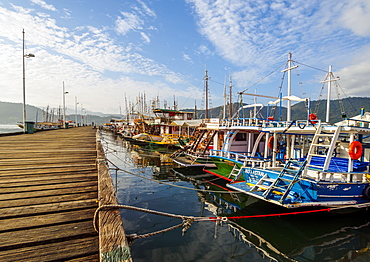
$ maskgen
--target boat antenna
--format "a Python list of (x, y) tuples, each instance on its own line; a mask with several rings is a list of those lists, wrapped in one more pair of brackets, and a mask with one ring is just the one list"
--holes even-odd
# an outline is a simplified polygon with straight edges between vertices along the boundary
[(225, 74), (224, 81), (224, 93), (223, 97), (224, 95), (224, 99), (223, 114), (223, 119), (226, 119), (226, 112), (227, 100), (226, 85), (226, 77), (227, 77)]
[(205, 75), (203, 79), (205, 80), (205, 118), (208, 119), (209, 117), (209, 111), (208, 113), (209, 109), (208, 92), (208, 81), (210, 77), (208, 77), (208, 72), (205, 66)]
[[(298, 67), (297, 65), (292, 67), (292, 53), (289, 52), (288, 54), (288, 58), (287, 65), (288, 65), (286, 69), (282, 70), (282, 72), (288, 72), (288, 76), (287, 83), (288, 81), (287, 90), (287, 96), (290, 97), (291, 95), (291, 70), (296, 68)], [(289, 98), (287, 101), (287, 121), (291, 121), (291, 101)]]
[(232, 81), (232, 75), (230, 72), (229, 81), (229, 114), (230, 118), (231, 118), (233, 111), (232, 96), (232, 90), (233, 86)]

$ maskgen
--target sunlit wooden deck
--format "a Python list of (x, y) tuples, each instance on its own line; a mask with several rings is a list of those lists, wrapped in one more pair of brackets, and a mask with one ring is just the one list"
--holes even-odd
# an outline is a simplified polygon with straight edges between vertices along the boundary
[(98, 175), (96, 130), (91, 127), (82, 127), (67, 129), (12, 136), (0, 137), (0, 261), (99, 261), (99, 237), (93, 227), (93, 220), (94, 212), (98, 206)]

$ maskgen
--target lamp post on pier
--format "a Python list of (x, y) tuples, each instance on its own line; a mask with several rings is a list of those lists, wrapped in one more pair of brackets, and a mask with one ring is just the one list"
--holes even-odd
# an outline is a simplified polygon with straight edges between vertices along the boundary
[(26, 125), (26, 111), (25, 86), (25, 58), (35, 57), (35, 55), (30, 53), (29, 54), (25, 54), (25, 33), (24, 28), (22, 32), (23, 34), (23, 70), (23, 129), (25, 134), (27, 132)]
[(65, 90), (64, 81), (63, 82), (63, 128), (66, 128), (66, 114), (65, 99), (65, 95), (69, 93), (70, 92), (66, 92)]
[(75, 96), (75, 127), (77, 127), (78, 126), (77, 121), (77, 105), (80, 103), (78, 102), (77, 101), (77, 96)]

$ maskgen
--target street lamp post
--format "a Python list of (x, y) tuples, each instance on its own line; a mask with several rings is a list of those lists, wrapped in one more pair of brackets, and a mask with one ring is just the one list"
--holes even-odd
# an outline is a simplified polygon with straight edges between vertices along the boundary
[(65, 95), (69, 93), (70, 92), (66, 92), (65, 90), (64, 81), (63, 82), (63, 128), (66, 128), (66, 114), (65, 99)]
[(81, 126), (84, 126), (84, 118), (83, 113), (84, 111), (83, 104), (81, 104)]
[(25, 86), (25, 58), (35, 57), (35, 55), (30, 53), (28, 54), (26, 54), (24, 53), (25, 49), (25, 33), (24, 28), (22, 32), (23, 34), (23, 125), (24, 133), (26, 133), (26, 111)]
[(80, 103), (78, 102), (77, 101), (77, 96), (75, 96), (75, 125), (77, 128), (77, 105)]

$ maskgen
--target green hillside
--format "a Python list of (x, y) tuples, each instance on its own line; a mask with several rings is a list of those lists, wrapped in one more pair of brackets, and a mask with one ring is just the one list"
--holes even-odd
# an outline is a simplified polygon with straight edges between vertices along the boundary
[[(3, 124), (14, 124), (21, 123), (23, 120), (23, 104), (21, 103), (16, 103), (0, 102), (0, 123)], [(36, 117), (37, 111), (38, 111), (42, 112), (38, 108), (33, 106), (27, 105), (26, 109), (27, 115), (27, 120), (31, 120), (34, 121)]]
[[(342, 112), (347, 117), (352, 117), (356, 115), (360, 114), (361, 108), (365, 108), (365, 111), (370, 111), (370, 98), (366, 97), (353, 97), (340, 100), (331, 100), (330, 107), (330, 123), (334, 123), (338, 122), (342, 120)], [(307, 107), (305, 102), (300, 102), (293, 105), (291, 109), (291, 120), (302, 120), (307, 119)], [(310, 101), (310, 112), (317, 114), (318, 118), (325, 121), (326, 115), (326, 100), (322, 100), (318, 101)], [(217, 107), (209, 110), (209, 114), (210, 118), (215, 118), (222, 117), (223, 113), (223, 107)], [(274, 117), (274, 119), (279, 119), (279, 107), (273, 108), (271, 106), (269, 115)], [(264, 107), (261, 111), (259, 117), (267, 118), (267, 107)], [(204, 110), (197, 110), (197, 118), (204, 118), (205, 113)], [(245, 118), (249, 117), (250, 113), (253, 109), (243, 109), (243, 113)], [(284, 106), (281, 111), (282, 111), (282, 120), (286, 120), (286, 109)], [(239, 104), (235, 103), (233, 106), (233, 111), (234, 113), (239, 109)], [(190, 109), (189, 109), (189, 111), (195, 111)], [(240, 112), (241, 116), (243, 114)]]
[[(330, 123), (338, 122), (342, 120), (342, 112), (347, 117), (352, 117), (361, 113), (360, 112), (361, 108), (365, 108), (365, 111), (370, 111), (370, 98), (366, 97), (353, 97), (340, 100), (332, 100), (330, 110)], [(21, 103), (16, 103), (0, 102), (0, 124), (15, 124), (22, 122), (23, 110)], [(307, 119), (307, 109), (304, 102), (300, 102), (292, 106), (291, 119), (294, 120), (302, 120)], [(319, 119), (325, 120), (326, 116), (326, 100), (319, 101), (311, 101), (311, 113), (316, 113)], [(36, 107), (27, 105), (27, 120), (35, 121), (37, 114), (38, 121), (42, 121), (43, 111)], [(102, 117), (95, 115), (89, 115), (89, 122), (93, 122), (100, 125), (107, 122), (112, 118), (121, 118), (116, 115), (110, 115)], [(222, 118), (223, 114), (223, 106), (212, 108), (209, 111), (209, 118)], [(270, 108), (270, 115), (277, 119), (279, 118), (279, 108)], [(250, 116), (251, 109), (244, 109), (240, 112), (240, 116), (246, 118)], [(261, 111), (259, 117), (267, 118), (267, 107), (264, 107)], [(205, 118), (205, 110), (197, 110), (197, 118)], [(282, 108), (282, 120), (286, 120), (286, 108)], [(240, 104), (236, 103), (233, 106), (233, 115), (238, 109)], [(67, 120), (75, 120), (75, 115), (67, 115)], [(190, 111), (194, 112), (194, 109), (185, 109), (181, 111)], [(81, 115), (77, 115), (77, 119), (81, 119)]]
[[(0, 102), (0, 124), (15, 124), (23, 122), (23, 103), (18, 103)], [(43, 110), (31, 105), (27, 105), (26, 112), (27, 110), (27, 121), (43, 121)], [(99, 125), (109, 122), (111, 118), (119, 118), (118, 116), (112, 115), (108, 115), (104, 117), (93, 115), (89, 115), (88, 118), (89, 123), (93, 122)], [(76, 115), (66, 115), (67, 120), (74, 120)], [(77, 115), (78, 122), (81, 122), (81, 115)]]

